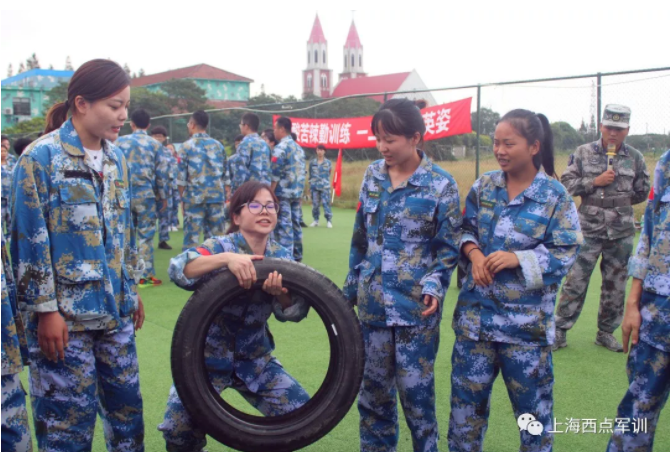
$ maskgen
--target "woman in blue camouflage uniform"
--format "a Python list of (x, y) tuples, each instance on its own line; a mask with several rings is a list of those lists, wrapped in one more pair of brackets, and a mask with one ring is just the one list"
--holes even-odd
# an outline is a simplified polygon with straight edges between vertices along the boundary
[[(460, 262), (466, 269), (453, 320), (456, 339), (452, 354), (452, 382), (451, 409), (448, 442), (451, 451), (481, 451), (487, 426), (492, 386), (498, 374), (502, 370), (515, 417), (529, 414), (520, 420), (521, 451), (551, 451), (553, 439), (551, 433), (553, 402), (553, 371), (551, 349), (555, 334), (554, 311), (556, 296), (560, 283), (574, 261), (582, 238), (576, 207), (571, 197), (560, 183), (554, 178), (553, 136), (546, 116), (525, 110), (513, 110), (505, 115), (497, 125), (494, 138), (494, 154), (502, 170), (488, 172), (476, 181), (466, 199)], [(541, 435), (532, 435), (527, 429), (530, 418), (537, 423), (529, 431), (545, 430)]]
[(19, 308), (28, 315), (27, 335), (30, 360), (30, 390), (37, 443), (41, 451), (80, 451), (91, 450), (97, 412), (102, 416), (108, 451), (144, 451), (144, 429), (135, 338), (135, 331), (143, 325), (144, 311), (136, 290), (134, 275), (139, 266), (130, 216), (130, 190), (128, 169), (123, 153), (112, 144), (126, 119), (130, 96), (130, 78), (117, 63), (101, 59), (87, 62), (76, 71), (69, 83), (66, 101), (55, 104), (48, 112), (46, 133), (26, 149), (15, 168), (13, 186), (14, 199), (11, 235), (11, 253), (16, 280)]
[[(273, 313), (278, 320), (298, 322), (306, 317), (310, 305), (303, 299), (292, 295), (282, 285), (282, 276), (275, 271), (264, 283), (263, 292), (256, 291), (233, 302), (224, 308), (210, 326), (205, 349), (205, 361), (213, 385), (219, 393), (226, 388), (234, 388), (250, 403), (266, 416), (282, 415), (296, 409), (309, 401), (309, 395), (272, 354), (275, 344), (266, 322)], [(292, 253), (270, 238), (277, 222), (278, 200), (267, 185), (254, 181), (243, 183), (235, 192), (230, 203), (232, 223), (226, 235), (208, 239), (201, 246), (189, 249), (171, 260), (168, 272), (172, 280), (179, 286), (187, 290), (193, 290), (202, 277), (222, 268), (228, 268), (237, 278), (242, 287), (249, 289), (257, 279), (253, 261), (269, 257), (291, 259)], [(192, 423), (173, 385), (170, 392), (163, 423), (159, 425), (170, 451), (200, 451), (206, 444), (205, 434)]]
[(362, 451), (394, 451), (398, 443), (397, 397), (398, 392), (411, 433), (414, 451), (438, 451), (438, 429), (435, 410), (434, 366), (439, 343), (439, 331), (443, 299), (458, 259), (461, 222), (457, 185), (451, 175), (433, 163), (418, 147), (422, 142), (425, 126), (419, 109), (408, 99), (392, 99), (384, 104), (372, 119), (372, 130), (383, 158), (371, 164), (364, 175), (351, 245), (349, 273), (345, 282), (344, 293), (350, 301), (358, 304), (358, 313), (363, 332), (366, 360), (358, 406), (360, 414), (360, 445)]
[(629, 339), (632, 343), (627, 365), (627, 371), (630, 385), (618, 408), (617, 418), (624, 420), (615, 428), (607, 452), (642, 451), (651, 451), (660, 414), (668, 399), (670, 392), (670, 149), (660, 159), (656, 167), (654, 178), (654, 187), (646, 208), (643, 226), (635, 253), (628, 262), (628, 273), (633, 279), (622, 327), (623, 351), (629, 353)]
[(4, 233), (1, 233), (2, 245), (1, 253), (2, 257), (1, 281), (2, 285), (1, 314), (2, 329), (1, 340), (2, 374), (1, 378), (2, 394), (2, 424), (1, 451), (6, 452), (23, 452), (32, 451), (32, 442), (26, 406), (26, 394), (19, 377), (27, 361), (28, 355), (25, 332), (22, 318), (17, 308), (16, 297), (16, 288), (14, 283), (13, 274), (6, 248)]

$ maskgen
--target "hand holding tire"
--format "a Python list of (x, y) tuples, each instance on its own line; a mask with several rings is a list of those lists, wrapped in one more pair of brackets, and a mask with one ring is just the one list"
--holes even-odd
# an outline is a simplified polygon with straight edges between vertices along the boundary
[(257, 278), (256, 270), (252, 261), (258, 260), (262, 260), (264, 256), (256, 255), (247, 255), (230, 253), (228, 257), (228, 262), (227, 267), (237, 279), (241, 287), (248, 289), (256, 282)]

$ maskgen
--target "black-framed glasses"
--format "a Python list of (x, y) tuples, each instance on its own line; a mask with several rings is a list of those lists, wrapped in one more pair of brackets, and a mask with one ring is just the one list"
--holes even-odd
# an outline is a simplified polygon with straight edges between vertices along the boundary
[(275, 202), (270, 202), (264, 205), (259, 202), (253, 201), (246, 203), (242, 204), (241, 207), (247, 206), (249, 212), (255, 215), (260, 215), (264, 208), (269, 214), (278, 214), (279, 207)]

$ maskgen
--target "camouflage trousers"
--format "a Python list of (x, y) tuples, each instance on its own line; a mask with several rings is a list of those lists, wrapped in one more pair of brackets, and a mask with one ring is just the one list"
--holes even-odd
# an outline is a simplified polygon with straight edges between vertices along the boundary
[(448, 438), (449, 451), (477, 452), (483, 450), (484, 438), (487, 429), (492, 388), (498, 373), (502, 373), (512, 405), (515, 420), (522, 414), (531, 414), (545, 427), (542, 435), (534, 436), (524, 430), (520, 432), (521, 452), (548, 452), (552, 450), (553, 436), (549, 431), (553, 428), (553, 385), (554, 381), (551, 346), (531, 346), (485, 341), (474, 341), (463, 338), (457, 338), (452, 352), (451, 397), (451, 408)]
[(170, 218), (171, 226), (179, 227), (179, 211), (181, 204), (181, 198), (179, 192), (177, 188), (172, 190), (172, 205)]
[(332, 221), (332, 212), (330, 204), (330, 194), (329, 190), (311, 190), (312, 202), (312, 213), (314, 221), (318, 222), (320, 214), (320, 206), (323, 205), (324, 215), (327, 221)]
[(589, 237), (584, 237), (584, 243), (579, 250), (576, 260), (568, 274), (562, 289), (556, 313), (556, 327), (567, 330), (575, 324), (583, 308), (591, 275), (601, 254), (602, 258), (600, 266), (602, 278), (598, 319), (598, 327), (601, 332), (613, 333), (620, 325), (623, 318), (625, 290), (627, 279), (627, 266), (633, 247), (634, 235), (619, 239), (611, 240)]
[(297, 198), (279, 198), (279, 212), (277, 225), (275, 229), (275, 235), (276, 241), (289, 250), (293, 250), (293, 258), (296, 260), (301, 260), (303, 255), (302, 236), (302, 228), (300, 224), (302, 217), (301, 199)]
[(1, 379), (2, 387), (2, 421), (1, 448), (3, 452), (21, 452), (32, 451), (32, 442), (26, 407), (26, 395), (18, 374), (12, 374), (10, 375), (2, 375)]
[(162, 204), (162, 200), (158, 200), (157, 210), (159, 222), (159, 242), (165, 242), (169, 241), (170, 237), (169, 232), (173, 222), (171, 218), (173, 214), (173, 201), (172, 190), (168, 188), (167, 203), (167, 207), (163, 210), (161, 210)]
[(154, 237), (156, 233), (157, 211), (156, 198), (137, 198), (132, 200), (131, 205), (132, 216), (137, 240), (138, 254), (145, 264), (144, 272), (140, 277), (145, 279), (155, 276), (154, 263)]
[(398, 443), (399, 430), (396, 395), (398, 392), (406, 420), (411, 432), (414, 451), (438, 451), (438, 426), (436, 417), (435, 398), (434, 366), (439, 344), (439, 320), (435, 315), (435, 321), (431, 326), (403, 327), (378, 327), (361, 323), (363, 334), (366, 360), (363, 379), (359, 394), (358, 408), (360, 415), (360, 451), (395, 451)]
[(210, 203), (196, 204), (184, 203), (184, 226), (183, 230), (184, 234), (183, 250), (198, 246), (201, 242), (199, 233), (203, 232), (205, 240), (214, 236), (219, 236), (224, 234), (224, 202), (217, 203)]
[(30, 388), (36, 437), (40, 451), (91, 451), (97, 412), (102, 418), (107, 449), (111, 451), (144, 451), (143, 405), (140, 390), (134, 327), (129, 317), (118, 330), (106, 331), (70, 331), (68, 345), (65, 349), (65, 360), (57, 363), (48, 360), (41, 351), (37, 339), (37, 324), (31, 323), (27, 332), (30, 357)]
[(653, 449), (654, 436), (660, 414), (668, 399), (670, 391), (670, 353), (653, 347), (641, 340), (632, 347), (627, 364), (627, 372), (630, 385), (618, 408), (617, 418), (625, 420), (621, 428), (615, 428), (607, 449), (607, 452), (649, 451)]
[[(246, 386), (243, 381), (231, 372), (228, 365), (225, 369), (215, 370), (211, 364), (207, 363), (213, 387), (219, 393), (230, 387), (237, 390), (249, 403), (265, 416), (275, 416), (288, 413), (305, 404), (309, 399), (309, 395), (301, 386), (281, 365), (275, 358), (272, 357), (256, 380), (258, 387), (253, 391)], [(168, 451), (182, 451), (186, 452), (199, 451), (206, 445), (206, 434), (194, 425), (191, 418), (182, 403), (173, 384), (170, 390), (164, 419), (157, 429), (163, 433)], [(218, 362), (230, 362), (225, 359)]]

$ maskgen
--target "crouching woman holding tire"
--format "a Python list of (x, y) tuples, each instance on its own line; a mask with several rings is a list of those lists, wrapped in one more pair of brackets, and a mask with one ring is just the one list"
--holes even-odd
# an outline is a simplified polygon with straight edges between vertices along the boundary
[[(282, 275), (275, 272), (269, 275), (262, 287), (263, 291), (251, 292), (226, 306), (209, 327), (205, 347), (205, 364), (216, 392), (232, 387), (265, 416), (274, 416), (288, 413), (305, 404), (311, 397), (272, 355), (275, 344), (266, 322), (273, 313), (278, 320), (299, 322), (307, 315), (310, 306), (304, 299), (291, 295), (282, 284)], [(229, 204), (233, 222), (226, 236), (209, 238), (199, 247), (190, 249), (172, 259), (168, 271), (171, 279), (182, 288), (192, 290), (203, 277), (225, 267), (236, 276), (241, 287), (249, 290), (257, 280), (253, 261), (267, 257), (291, 259), (293, 253), (269, 238), (277, 223), (278, 200), (267, 185), (257, 182), (247, 182), (237, 189)], [(164, 421), (157, 428), (162, 431), (169, 451), (197, 451), (206, 445), (205, 433), (199, 430), (186, 411), (173, 385), (170, 391)]]

